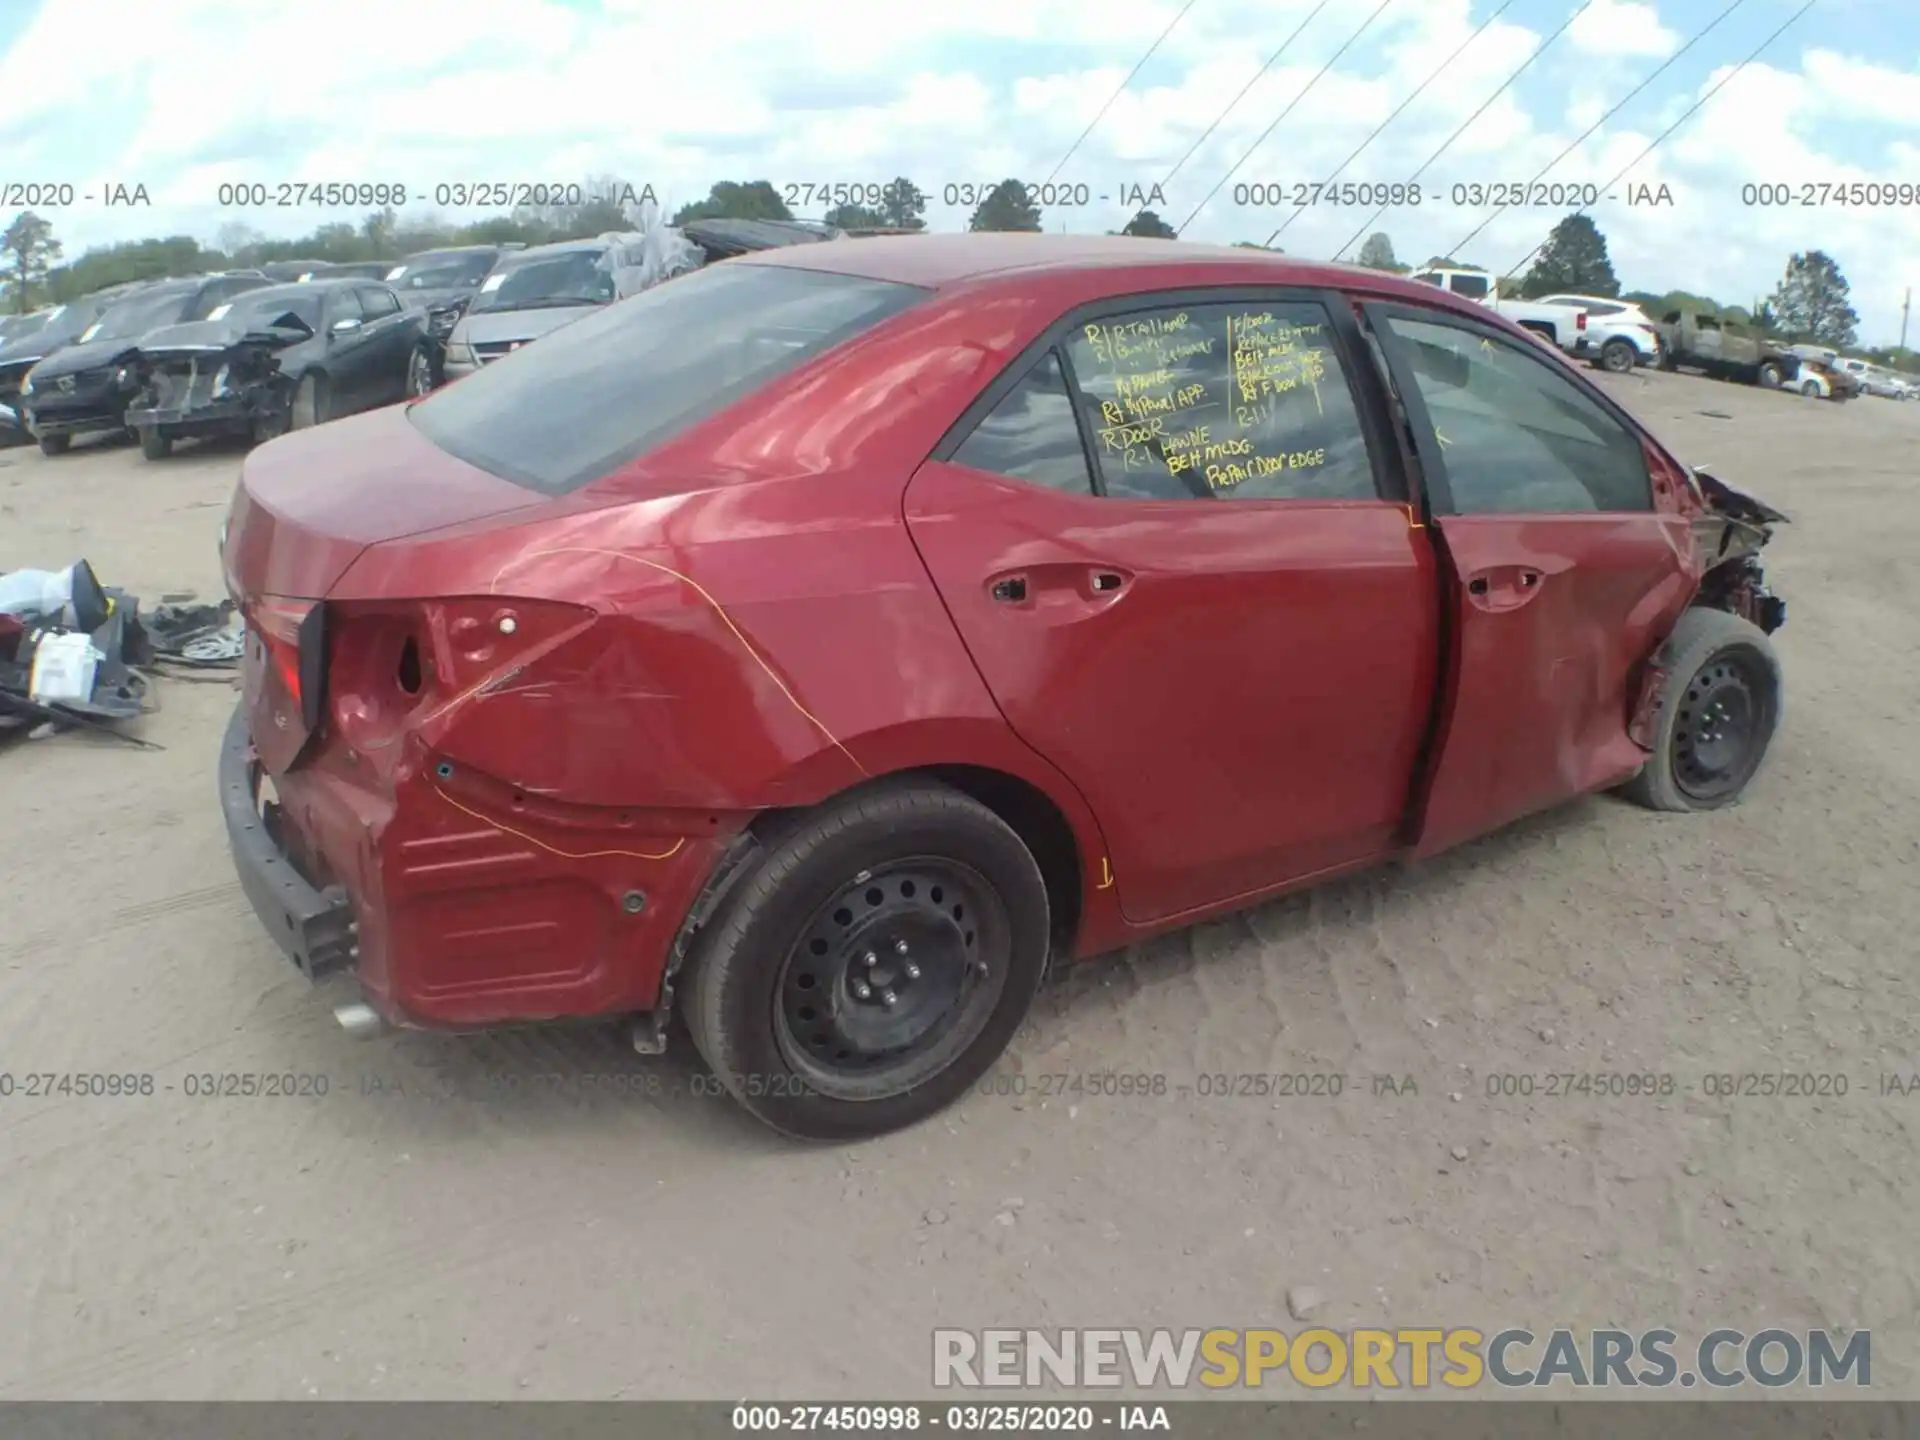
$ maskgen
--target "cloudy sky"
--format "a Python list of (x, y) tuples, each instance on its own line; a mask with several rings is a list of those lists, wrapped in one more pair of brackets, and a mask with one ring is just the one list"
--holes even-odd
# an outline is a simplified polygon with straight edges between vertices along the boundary
[[(1282, 224), (1288, 252), (1325, 257), (1367, 221), (1370, 209), (1238, 203), (1273, 193), (1235, 188), (1324, 180), (1437, 69), (1442, 73), (1341, 174), (1348, 181), (1406, 181), (1484, 103), (1484, 111), (1421, 176), (1422, 200), (1379, 217), (1403, 261), (1448, 251), (1503, 273), (1523, 259), (1565, 209), (1516, 207), (1499, 214), (1458, 186), (1534, 180), (1608, 186), (1594, 211), (1626, 288), (1688, 288), (1737, 304), (1770, 292), (1793, 250), (1827, 249), (1851, 279), (1865, 343), (1897, 340), (1904, 292), (1920, 272), (1920, 5), (1916, 0), (1820, 0), (1645, 159), (1631, 162), (1804, 4), (1804, 0), (1195, 0), (1022, 0), (696, 5), (680, 0), (346, 0), (280, 6), (249, 0), (0, 0), (0, 183), (71, 182), (80, 196), (115, 182), (146, 185), (151, 209), (110, 208), (84, 199), (48, 214), (70, 257), (91, 244), (155, 233), (191, 233), (209, 241), (234, 220), (276, 235), (359, 214), (219, 207), (221, 182), (372, 181), (405, 184), (423, 211), (439, 183), (564, 180), (611, 172), (653, 187), (670, 208), (725, 178), (797, 185), (882, 182), (904, 173), (929, 194), (934, 228), (964, 225), (963, 190), (1011, 176), (1085, 187), (1044, 212), (1047, 229), (1112, 230), (1130, 213), (1122, 195), (1162, 186), (1161, 213), (1190, 239), (1265, 241)], [(1798, 188), (1859, 182), (1906, 184), (1908, 203), (1855, 208)], [(1176, 15), (1175, 27), (1078, 148), (1075, 142)], [(1788, 186), (1789, 206), (1743, 204), (1743, 185)], [(1568, 147), (1668, 60), (1673, 62), (1575, 149)], [(1669, 188), (1671, 206), (1629, 204), (1639, 186)], [(1558, 30), (1535, 63), (1489, 105), (1489, 97)]]

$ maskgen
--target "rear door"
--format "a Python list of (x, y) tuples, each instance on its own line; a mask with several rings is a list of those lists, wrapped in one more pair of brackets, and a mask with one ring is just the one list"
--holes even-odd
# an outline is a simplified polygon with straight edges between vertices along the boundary
[(355, 287), (368, 333), (368, 342), (361, 354), (360, 408), (388, 405), (404, 398), (407, 363), (412, 350), (413, 332), (398, 297), (386, 286), (372, 284)]
[(1697, 583), (1689, 531), (1667, 479), (1653, 480), (1645, 440), (1620, 410), (1568, 366), (1489, 324), (1424, 307), (1374, 304), (1366, 312), (1387, 356), (1419, 449), (1432, 521), (1450, 565), (1447, 586), (1452, 638), (1436, 765), (1430, 774), (1417, 847), (1428, 854), (1589, 790), (1624, 779), (1646, 756), (1626, 734), (1641, 662), (1674, 622)]
[(1132, 297), (1068, 315), (991, 386), (913, 478), (904, 500), (909, 528), (972, 656), (1013, 730), (1072, 780), (1095, 810), (1111, 849), (1105, 871), (1129, 920), (1148, 923), (1386, 852), (1398, 837), (1432, 696), (1437, 642), (1436, 570), (1426, 538), (1410, 521), (1378, 376), (1366, 365), (1351, 307), (1340, 297), (1312, 291), (1218, 290)]

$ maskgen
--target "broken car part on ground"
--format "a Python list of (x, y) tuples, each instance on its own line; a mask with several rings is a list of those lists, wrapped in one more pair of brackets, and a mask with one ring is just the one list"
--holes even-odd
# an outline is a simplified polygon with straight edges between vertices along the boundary
[(231, 669), (240, 657), (240, 633), (234, 623), (232, 603), (196, 604), (189, 595), (162, 603), (144, 617), (138, 599), (124, 591), (103, 587), (84, 559), (60, 571), (20, 570), (0, 574), (0, 739), (75, 729), (101, 732), (143, 748), (159, 748), (120, 727), (159, 708), (153, 673), (159, 665)]

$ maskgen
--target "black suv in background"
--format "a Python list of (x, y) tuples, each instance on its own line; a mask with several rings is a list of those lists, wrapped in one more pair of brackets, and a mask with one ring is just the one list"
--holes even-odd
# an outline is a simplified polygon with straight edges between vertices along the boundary
[(141, 337), (161, 327), (201, 320), (243, 292), (271, 284), (265, 276), (256, 272), (160, 281), (143, 286), (108, 307), (70, 343), (50, 353), (29, 370), (20, 394), (24, 421), (47, 456), (65, 453), (75, 435), (125, 430), (124, 414), (142, 382), (135, 353)]
[(27, 374), (41, 361), (77, 339), (115, 302), (143, 287), (139, 281), (106, 289), (75, 301), (54, 305), (23, 319), (38, 319), (36, 324), (18, 326), (0, 342), (0, 448), (30, 441), (20, 395)]

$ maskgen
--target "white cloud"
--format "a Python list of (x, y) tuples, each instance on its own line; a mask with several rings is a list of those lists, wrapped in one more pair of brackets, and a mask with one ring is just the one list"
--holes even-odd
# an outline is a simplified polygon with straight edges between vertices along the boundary
[(1662, 24), (1655, 6), (1645, 0), (1595, 0), (1590, 7), (1578, 13), (1568, 28), (1567, 36), (1576, 48), (1594, 55), (1666, 57), (1682, 43), (1678, 33)]
[[(932, 197), (935, 227), (960, 225), (964, 212), (942, 205), (944, 187), (1049, 173), (1177, 10), (1178, 0), (971, 0), (952, 6), (849, 0), (824, 24), (817, 8), (603, 0), (596, 15), (550, 0), (330, 0), (325, 26), (306, 10), (241, 0), (169, 0), (164, 24), (145, 0), (46, 3), (0, 63), (0, 148), (50, 179), (146, 181), (154, 210), (73, 209), (52, 217), (70, 256), (89, 244), (183, 229), (208, 240), (234, 219), (282, 235), (358, 214), (221, 210), (212, 203), (222, 180), (383, 180), (428, 189), (438, 180), (565, 180), (609, 172), (653, 186), (671, 208), (726, 178), (822, 183), (913, 177)], [(1787, 39), (1728, 86), (1627, 178), (1674, 189), (1671, 210), (1605, 202), (1594, 211), (1627, 287), (1694, 289), (1742, 300), (1771, 289), (1793, 250), (1827, 248), (1854, 281), (1868, 339), (1891, 339), (1906, 258), (1920, 249), (1920, 207), (1743, 207), (1743, 183), (1849, 179), (1920, 182), (1920, 64), (1847, 53), (1831, 28), (1798, 56)], [(1612, 60), (1670, 55), (1681, 39), (1645, 0), (1600, 0), (1468, 128), (1425, 175), (1426, 201), (1378, 218), (1407, 260), (1448, 248), (1487, 216), (1452, 204), (1453, 183), (1531, 179), (1620, 96)], [(1120, 187), (1158, 183), (1312, 9), (1315, 0), (1201, 0), (1060, 174), (1114, 200), (1046, 213), (1049, 228), (1112, 229), (1124, 222)], [(1462, 0), (1392, 6), (1236, 173), (1237, 183), (1324, 179), (1479, 27), (1487, 6)], [(1471, 43), (1342, 175), (1352, 181), (1404, 180), (1524, 63), (1558, 19), (1520, 4)], [(1168, 188), (1162, 215), (1181, 222), (1373, 9), (1329, 4), (1198, 149)], [(1547, 174), (1548, 180), (1601, 182), (1616, 174), (1718, 77), (1692, 85), (1678, 68)], [(1236, 206), (1231, 182), (1214, 195), (1187, 233), (1198, 239), (1260, 240), (1283, 225), (1290, 252), (1323, 256), (1368, 220), (1364, 209)], [(1517, 208), (1493, 219), (1464, 256), (1503, 270), (1535, 245), (1565, 210)], [(1729, 25), (1699, 46), (1702, 60), (1741, 54), (1753, 42)], [(100, 45), (99, 34), (140, 34), (140, 45)]]

